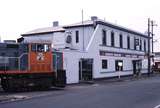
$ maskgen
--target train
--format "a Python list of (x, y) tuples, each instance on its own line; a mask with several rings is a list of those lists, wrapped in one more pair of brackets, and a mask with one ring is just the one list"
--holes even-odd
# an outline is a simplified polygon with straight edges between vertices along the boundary
[(12, 91), (23, 90), (27, 88), (48, 88), (52, 86), (65, 88), (66, 84), (66, 72), (63, 68), (63, 52), (58, 51), (54, 50), (51, 46), (51, 43), (45, 42), (30, 42), (26, 43), (12, 42), (2, 42), (4, 43), (0, 43), (0, 71), (1, 87), (2, 87), (4, 91), (8, 92)]

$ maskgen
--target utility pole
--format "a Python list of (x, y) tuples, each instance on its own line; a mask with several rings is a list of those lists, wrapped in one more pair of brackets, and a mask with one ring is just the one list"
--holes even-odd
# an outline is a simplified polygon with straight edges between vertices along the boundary
[[(148, 76), (150, 76), (151, 72), (151, 57), (150, 53), (151, 55), (150, 47), (151, 49), (150, 42), (152, 42), (152, 55), (154, 52), (154, 50), (153, 41), (154, 43), (153, 36), (154, 38), (153, 27), (158, 25), (154, 24), (154, 22), (152, 19), (151, 21), (149, 17), (148, 19)], [(152, 56), (152, 63), (154, 63), (154, 56)], [(150, 25), (151, 27), (151, 33), (150, 30)], [(150, 33), (151, 35), (153, 37), (150, 37)], [(149, 40), (152, 39), (152, 41)], [(153, 69), (152, 72), (153, 74)]]
[(150, 62), (151, 64), (150, 53), (150, 18), (148, 18), (148, 76), (150, 76), (151, 69)]
[[(154, 43), (153, 45), (154, 41), (154, 37), (153, 39), (154, 35), (153, 28), (155, 26), (157, 26), (157, 23), (156, 25), (152, 19), (151, 24), (151, 29), (152, 41), (152, 55), (154, 52), (154, 45), (153, 47)], [(155, 63), (154, 62), (154, 54), (152, 57), (152, 63)], [(153, 64), (153, 65), (154, 65), (155, 64)]]

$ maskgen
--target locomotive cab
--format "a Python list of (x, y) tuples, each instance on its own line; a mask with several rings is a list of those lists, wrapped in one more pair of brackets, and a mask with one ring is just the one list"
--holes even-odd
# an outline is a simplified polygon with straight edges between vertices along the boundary
[(40, 43), (31, 43), (29, 46), (29, 71), (32, 73), (42, 73), (47, 72), (45, 73), (53, 72), (52, 63), (52, 57), (51, 44), (43, 43), (44, 44)]

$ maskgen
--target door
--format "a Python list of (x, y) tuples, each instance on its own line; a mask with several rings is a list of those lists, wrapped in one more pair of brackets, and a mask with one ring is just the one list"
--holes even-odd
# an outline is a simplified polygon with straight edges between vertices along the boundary
[(137, 74), (141, 72), (140, 71), (142, 67), (142, 61), (140, 60), (134, 60), (132, 61), (133, 67), (133, 74)]
[(136, 72), (136, 61), (132, 61), (133, 65), (133, 73), (135, 76)]
[(89, 81), (93, 80), (93, 59), (80, 59), (79, 64), (79, 80), (82, 81)]

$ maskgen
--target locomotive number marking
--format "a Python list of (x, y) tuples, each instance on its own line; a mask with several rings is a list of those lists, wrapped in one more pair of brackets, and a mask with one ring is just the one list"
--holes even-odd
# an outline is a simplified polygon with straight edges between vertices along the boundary
[(37, 58), (38, 61), (43, 61), (44, 60), (44, 56), (43, 53), (38, 53)]

